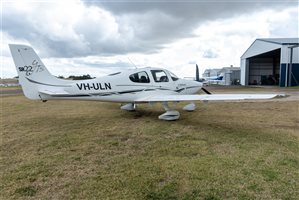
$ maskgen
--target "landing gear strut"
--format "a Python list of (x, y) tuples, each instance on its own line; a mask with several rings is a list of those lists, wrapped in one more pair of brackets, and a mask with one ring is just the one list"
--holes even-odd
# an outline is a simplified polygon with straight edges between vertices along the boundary
[(135, 110), (137, 106), (137, 105), (133, 103), (130, 103), (126, 104), (120, 107), (122, 110), (131, 111), (135, 111)]

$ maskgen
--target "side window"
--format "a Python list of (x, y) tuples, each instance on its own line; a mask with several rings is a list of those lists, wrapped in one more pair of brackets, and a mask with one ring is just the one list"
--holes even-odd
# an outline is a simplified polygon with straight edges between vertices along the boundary
[(144, 71), (136, 73), (135, 73), (129, 76), (129, 78), (132, 82), (141, 83), (150, 83), (150, 80), (147, 73)]
[(167, 75), (163, 70), (151, 70), (151, 72), (156, 83), (157, 82), (169, 82)]

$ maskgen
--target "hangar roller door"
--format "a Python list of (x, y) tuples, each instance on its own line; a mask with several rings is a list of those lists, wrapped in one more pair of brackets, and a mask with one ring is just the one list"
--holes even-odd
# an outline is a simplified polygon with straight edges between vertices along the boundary
[(249, 74), (248, 81), (249, 85), (278, 85), (279, 83), (280, 63), (280, 54), (281, 50), (277, 48), (277, 50), (272, 51), (262, 54), (249, 58)]

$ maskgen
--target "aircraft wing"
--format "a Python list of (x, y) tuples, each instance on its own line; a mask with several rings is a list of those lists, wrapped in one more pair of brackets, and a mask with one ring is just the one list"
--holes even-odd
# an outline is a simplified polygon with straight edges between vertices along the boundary
[(228, 101), (233, 100), (256, 100), (269, 99), (282, 95), (274, 94), (213, 94), (211, 95), (155, 95), (137, 99), (135, 102), (163, 102), (169, 102), (190, 101), (217, 101), (224, 100)]

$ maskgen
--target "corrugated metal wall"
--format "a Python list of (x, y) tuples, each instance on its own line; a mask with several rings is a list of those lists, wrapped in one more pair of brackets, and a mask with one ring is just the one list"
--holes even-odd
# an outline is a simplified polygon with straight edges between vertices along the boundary
[[(297, 63), (293, 64), (292, 65), (292, 73), (291, 86), (295, 86), (299, 85), (299, 64)], [(280, 69), (280, 84), (278, 84), (282, 87), (285, 87), (286, 85), (286, 80), (288, 80), (288, 77), (286, 77), (287, 72), (286, 69), (287, 65), (289, 68), (289, 64), (282, 63)]]
[(272, 75), (273, 79), (273, 80), (277, 85), (279, 80), (275, 80), (279, 77), (280, 63), (280, 59), (278, 58), (252, 58), (250, 59), (249, 60), (249, 71), (248, 84), (251, 85), (266, 85), (270, 84), (271, 81), (266, 81), (263, 79), (270, 79)]

